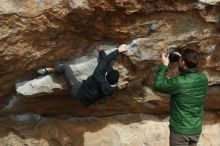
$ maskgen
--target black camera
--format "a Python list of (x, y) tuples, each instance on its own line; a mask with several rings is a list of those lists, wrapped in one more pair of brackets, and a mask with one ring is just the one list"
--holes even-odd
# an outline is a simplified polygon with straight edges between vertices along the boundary
[(175, 53), (174, 54), (175, 50), (171, 48), (169, 50), (168, 48), (169, 60), (171, 63), (176, 62), (178, 62), (180, 60), (181, 56)]

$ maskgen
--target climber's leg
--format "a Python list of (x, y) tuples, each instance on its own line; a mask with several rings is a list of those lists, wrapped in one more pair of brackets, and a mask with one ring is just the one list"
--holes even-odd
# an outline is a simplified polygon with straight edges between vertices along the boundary
[(43, 68), (37, 70), (37, 72), (36, 70), (37, 74), (41, 75), (45, 75), (51, 73), (53, 73), (55, 71), (54, 68), (47, 67), (49, 68)]
[(44, 75), (55, 72), (55, 74), (63, 74), (64, 72), (65, 67), (64, 69), (65, 65), (66, 63), (67, 65), (67, 63), (63, 61), (64, 62), (59, 62), (54, 65), (54, 68), (50, 67), (42, 68), (37, 70), (36, 72), (40, 75)]
[(63, 71), (64, 75), (63, 73), (65, 79), (67, 82), (71, 91), (71, 93), (76, 99), (76, 95), (78, 90), (82, 83), (79, 81), (78, 81), (73, 72), (68, 64), (64, 64), (64, 73)]
[(49, 68), (51, 67), (39, 69), (37, 72), (38, 74), (43, 75), (50, 73), (51, 73), (55, 72), (54, 73), (59, 75), (63, 75), (71, 91), (71, 93), (76, 99), (76, 95), (78, 90), (82, 83), (79, 81), (78, 81), (73, 72), (68, 64), (69, 63), (63, 62), (60, 63), (56, 63), (54, 67), (55, 68)]

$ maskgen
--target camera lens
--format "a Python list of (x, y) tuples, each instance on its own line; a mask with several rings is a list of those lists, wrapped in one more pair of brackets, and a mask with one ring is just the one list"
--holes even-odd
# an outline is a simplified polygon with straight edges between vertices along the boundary
[(172, 62), (178, 62), (180, 60), (180, 56), (172, 52), (173, 53), (169, 53), (169, 61)]

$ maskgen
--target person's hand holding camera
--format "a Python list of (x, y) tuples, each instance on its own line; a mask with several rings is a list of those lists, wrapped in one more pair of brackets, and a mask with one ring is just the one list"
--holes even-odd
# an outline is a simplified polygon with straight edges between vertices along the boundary
[(162, 59), (161, 59), (164, 65), (168, 66), (170, 62), (173, 63), (174, 62), (178, 62), (180, 60), (181, 56), (182, 55), (178, 52), (173, 52), (171, 53), (163, 53), (162, 55)]
[(165, 53), (162, 53), (162, 58), (161, 59), (164, 65), (167, 66), (168, 66), (169, 62), (169, 54)]

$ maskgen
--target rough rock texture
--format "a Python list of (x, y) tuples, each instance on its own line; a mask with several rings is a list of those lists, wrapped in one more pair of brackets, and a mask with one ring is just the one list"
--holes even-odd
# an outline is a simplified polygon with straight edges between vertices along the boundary
[[(1, 123), (7, 122), (7, 124), (2, 124), (1, 128), (0, 139), (0, 143), (3, 145), (12, 145), (21, 146), (25, 145), (36, 146), (62, 146), (60, 145), (69, 146), (138, 146), (169, 146), (169, 140), (168, 117), (160, 117), (151, 115), (139, 114), (131, 114), (112, 116), (113, 117), (99, 118), (90, 117), (84, 118), (69, 118), (68, 120), (63, 117), (56, 117), (56, 119), (50, 119), (41, 117), (37, 115), (33, 116), (27, 115), (22, 115), (12, 116), (0, 119)], [(220, 146), (219, 136), (220, 132), (219, 120), (219, 114), (206, 113), (205, 122), (198, 146)]]
[[(137, 106), (136, 101), (142, 105), (156, 106), (145, 102), (150, 100), (167, 104), (167, 98), (163, 99), (157, 96), (151, 91), (152, 81), (157, 67), (160, 62), (160, 53), (171, 47), (189, 47), (198, 50), (202, 56), (201, 70), (207, 74), (209, 78), (210, 85), (218, 85), (220, 81), (219, 66), (219, 37), (218, 26), (219, 12), (218, 1), (202, 1), (198, 2), (194, 1), (165, 1), (161, 0), (157, 2), (151, 1), (133, 1), (120, 0), (110, 1), (106, 0), (86, 1), (67, 0), (29, 1), (15, 1), (5, 0), (0, 7), (0, 26), (1, 37), (0, 41), (1, 59), (0, 58), (1, 65), (0, 96), (2, 106), (4, 106), (12, 100), (15, 83), (17, 83), (16, 90), (26, 90), (23, 95), (31, 95), (27, 91), (33, 94), (44, 92), (51, 93), (54, 88), (63, 88), (59, 83), (51, 85), (53, 80), (48, 76), (39, 80), (34, 80), (30, 87), (21, 88), (21, 84), (36, 77), (34, 70), (43, 66), (51, 66), (56, 62), (65, 59), (71, 59), (71, 63), (75, 65), (74, 70), (82, 78), (86, 78), (93, 70), (96, 63), (94, 48), (94, 43), (100, 41), (106, 44), (106, 50), (114, 48), (120, 43), (124, 42), (130, 44), (130, 51), (115, 62), (115, 67), (120, 69), (122, 76), (120, 83), (122, 89), (121, 94), (115, 95), (123, 102), (111, 104), (115, 108), (119, 107), (124, 107), (124, 104), (135, 105), (135, 109), (139, 111), (143, 109), (136, 109)], [(63, 99), (64, 96), (69, 96), (67, 90), (55, 90), (54, 94), (39, 95), (45, 100), (39, 100), (36, 98), (28, 98), (19, 96), (27, 107), (34, 109), (30, 103), (40, 104), (45, 103), (43, 107), (54, 106), (62, 110), (61, 103), (70, 105), (68, 98), (67, 104)], [(126, 97), (125, 90), (134, 89), (135, 93), (129, 93), (133, 96)], [(150, 27), (153, 23), (159, 26), (155, 32), (150, 31)], [(51, 103), (51, 96), (60, 101)], [(39, 91), (30, 88), (40, 87)], [(44, 112), (40, 108), (34, 111)], [(24, 110), (17, 108), (18, 112)], [(67, 106), (68, 112), (71, 107)]]
[[(152, 91), (152, 86), (153, 80), (157, 67), (161, 62), (160, 57), (161, 52), (166, 52), (168, 48), (177, 47), (188, 47), (197, 50), (201, 56), (200, 70), (208, 76), (209, 80), (209, 89), (207, 94), (205, 110), (215, 112), (220, 109), (220, 42), (219, 44), (220, 36), (220, 0), (183, 0), (179, 1), (173, 0), (160, 0), (156, 1), (150, 0), (2, 0), (0, 7), (0, 73), (1, 77), (0, 82), (0, 116), (7, 116), (28, 113), (36, 118), (34, 114), (39, 114), (42, 116), (53, 116), (53, 118), (45, 120), (53, 123), (50, 125), (57, 126), (52, 121), (56, 120), (57, 115), (69, 116), (90, 117), (96, 116), (101, 118), (109, 116), (106, 121), (116, 120), (112, 115), (119, 115), (129, 113), (140, 113), (164, 115), (168, 113), (169, 109), (169, 97)], [(99, 41), (105, 45), (105, 50), (110, 51), (114, 49), (121, 43), (129, 43), (129, 52), (121, 56), (118, 60), (114, 62), (114, 67), (121, 71), (120, 86), (121, 90), (113, 96), (103, 103), (98, 103), (88, 108), (83, 107), (77, 103), (71, 96), (65, 83), (61, 77), (49, 76), (39, 77), (35, 74), (35, 70), (44, 66), (51, 66), (56, 62), (62, 60), (68, 60), (78, 78), (82, 80), (92, 73), (96, 64), (96, 53), (94, 50), (94, 44)], [(25, 129), (17, 129), (15, 133), (8, 136), (0, 140), (1, 141), (12, 139), (24, 142), (28, 145), (34, 141), (38, 145), (49, 145), (48, 138), (45, 140), (38, 139), (44, 137), (44, 134), (39, 132), (28, 133), (27, 135), (38, 134), (38, 136), (24, 139), (18, 134), (30, 129), (28, 125), (36, 122), (24, 123), (28, 127)], [(94, 141), (94, 145), (114, 145), (114, 141), (106, 140)], [(128, 142), (131, 146), (132, 142), (126, 139), (127, 135), (122, 135), (116, 143), (124, 145)], [(61, 139), (54, 140), (52, 145), (69, 145)], [(170, 66), (170, 70), (169, 76), (176, 75), (176, 64)], [(149, 139), (135, 139), (138, 144), (145, 145), (141, 142)], [(129, 126), (124, 128), (123, 131), (129, 130), (130, 126), (134, 123), (131, 119)], [(89, 121), (81, 123), (81, 127), (83, 130)], [(211, 145), (206, 143), (212, 135), (205, 140), (200, 141), (205, 145)], [(89, 137), (100, 135), (98, 132), (95, 134), (88, 133)], [(159, 123), (158, 125), (167, 128), (167, 124)], [(74, 136), (77, 141), (77, 133), (69, 132)], [(105, 125), (106, 132), (111, 131), (107, 125)], [(157, 26), (155, 31), (150, 30), (153, 26)], [(166, 139), (164, 141), (167, 145), (167, 135), (163, 135)], [(218, 127), (215, 124), (211, 123), (211, 127)], [(140, 128), (142, 122), (136, 122)], [(90, 126), (99, 126), (95, 122)], [(211, 144), (214, 145), (219, 145), (218, 141)], [(76, 125), (81, 122), (76, 120)], [(210, 133), (207, 127), (206, 133)], [(111, 134), (117, 139), (117, 135)], [(12, 118), (11, 122), (17, 120)], [(60, 121), (65, 123), (65, 119)], [(157, 137), (157, 133), (152, 139)], [(88, 137), (87, 141), (92, 141)], [(3, 120), (2, 124), (7, 122)]]

